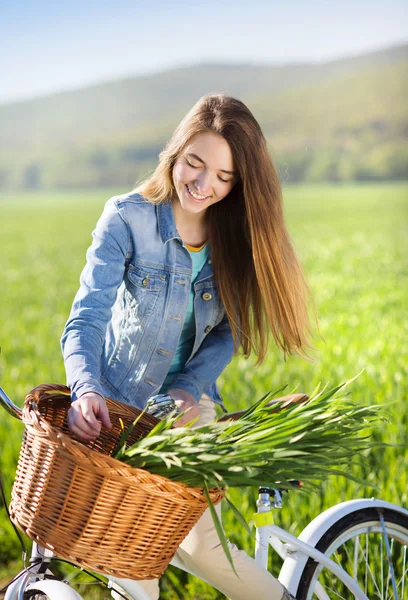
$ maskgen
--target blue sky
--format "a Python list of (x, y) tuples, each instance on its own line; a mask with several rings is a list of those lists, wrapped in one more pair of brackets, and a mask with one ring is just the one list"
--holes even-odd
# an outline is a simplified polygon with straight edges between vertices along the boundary
[(65, 3), (21, 0), (17, 3), (7, 0), (0, 5), (1, 60), (0, 65), (0, 103), (28, 98), (61, 90), (82, 87), (88, 84), (203, 62), (243, 62), (279, 64), (298, 61), (324, 61), (381, 48), (408, 41), (408, 3), (404, 0), (335, 0), (253, 0), (244, 2), (239, 0), (216, 0), (186, 2), (181, 0), (160, 1), (148, 0), (71, 0)]

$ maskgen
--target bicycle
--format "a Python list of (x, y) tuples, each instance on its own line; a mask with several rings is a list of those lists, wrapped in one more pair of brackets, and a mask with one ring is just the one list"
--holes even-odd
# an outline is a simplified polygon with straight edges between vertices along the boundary
[[(282, 488), (276, 487), (260, 487), (258, 491), (257, 510), (253, 519), (256, 530), (254, 559), (267, 570), (269, 546), (284, 560), (278, 579), (298, 600), (330, 600), (335, 598), (365, 600), (408, 600), (408, 510), (388, 502), (372, 499), (358, 499), (337, 504), (319, 515), (296, 537), (273, 523), (272, 509), (282, 508)], [(65, 581), (61, 581), (53, 575), (51, 568), (53, 560), (59, 560), (53, 553), (34, 542), (29, 566), (18, 574), (7, 587), (5, 600), (82, 600), (80, 595)], [(114, 597), (130, 600), (149, 600), (149, 596), (136, 581), (108, 576), (108, 584)], [(20, 418), (21, 411), (0, 387), (0, 405), (14, 417)], [(193, 574), (176, 554), (170, 564)], [(222, 418), (237, 418), (245, 411), (241, 411)], [(294, 487), (299, 486), (301, 482), (292, 482)]]

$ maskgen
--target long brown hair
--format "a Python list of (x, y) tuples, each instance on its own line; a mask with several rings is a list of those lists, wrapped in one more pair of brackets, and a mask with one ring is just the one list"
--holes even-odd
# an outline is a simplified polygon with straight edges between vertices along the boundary
[(306, 302), (310, 295), (284, 222), (281, 187), (277, 172), (268, 152), (266, 140), (256, 119), (243, 102), (224, 94), (211, 94), (202, 97), (180, 123), (159, 158), (159, 164), (151, 177), (137, 187), (136, 191), (153, 203), (171, 201), (175, 196), (172, 171), (176, 160), (194, 135), (198, 133), (212, 132), (223, 137), (230, 146), (238, 179), (230, 193), (222, 201), (209, 206), (207, 213), (209, 238), (214, 275), (231, 327), (236, 349), (240, 346), (246, 358), (253, 350), (258, 357), (258, 364), (266, 357), (270, 330), (276, 343), (286, 353), (303, 354), (302, 350), (309, 345), (307, 340), (310, 329)]

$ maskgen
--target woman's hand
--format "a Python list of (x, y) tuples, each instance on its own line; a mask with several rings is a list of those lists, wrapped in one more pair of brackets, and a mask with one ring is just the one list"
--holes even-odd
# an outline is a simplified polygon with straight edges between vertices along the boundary
[(71, 432), (78, 438), (84, 441), (93, 441), (99, 436), (102, 425), (110, 429), (112, 426), (110, 420), (105, 398), (96, 393), (90, 392), (84, 394), (77, 400), (72, 403), (68, 413), (68, 425)]
[(175, 427), (179, 427), (183, 426), (187, 424), (194, 419), (199, 416), (199, 411), (198, 402), (189, 394), (183, 390), (177, 389), (170, 389), (166, 392), (174, 399), (180, 413), (187, 411), (185, 415), (178, 420), (174, 426)]

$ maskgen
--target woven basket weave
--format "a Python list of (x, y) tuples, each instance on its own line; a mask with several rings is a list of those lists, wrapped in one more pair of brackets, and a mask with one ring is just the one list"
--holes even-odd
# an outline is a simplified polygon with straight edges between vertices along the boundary
[[(40, 385), (26, 397), (22, 418), (26, 428), (12, 493), (10, 512), (13, 521), (32, 539), (61, 557), (99, 572), (134, 579), (149, 579), (161, 576), (180, 544), (208, 506), (202, 488), (193, 488), (127, 465), (109, 456), (117, 444), (121, 431), (120, 418), (127, 428), (140, 413), (139, 409), (106, 398), (112, 424), (112, 430), (103, 428), (96, 442), (83, 443), (70, 438), (67, 423), (67, 414), (70, 404), (69, 388), (59, 385)], [(142, 415), (127, 442), (132, 444), (145, 435), (157, 423), (157, 419), (149, 415)], [(213, 505), (223, 498), (220, 490), (210, 490)]]

